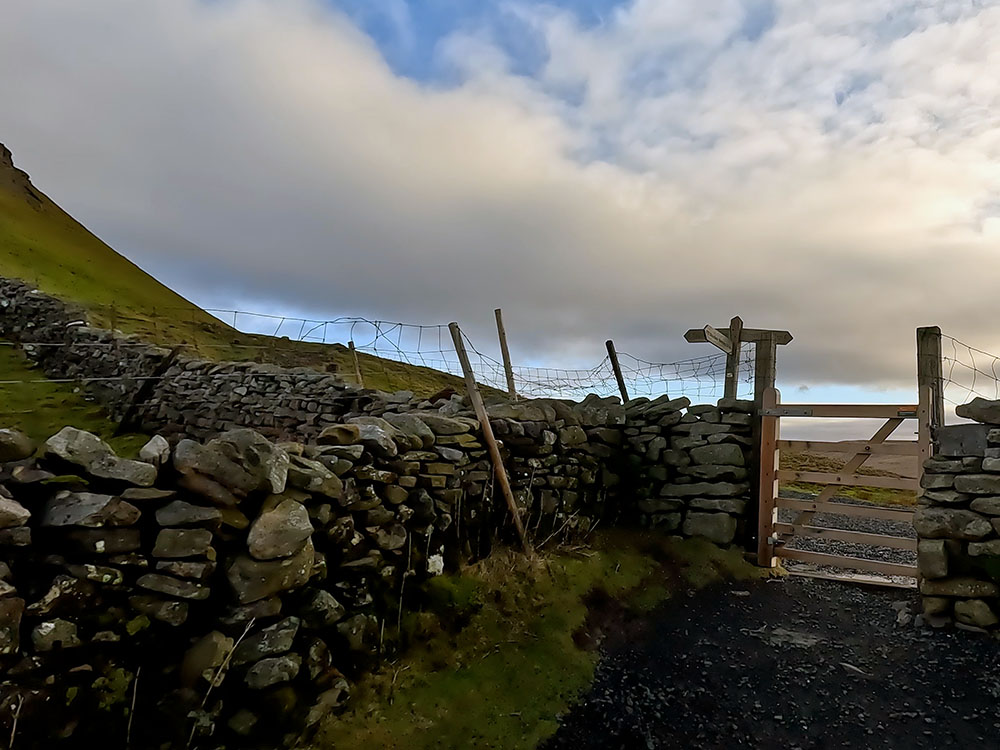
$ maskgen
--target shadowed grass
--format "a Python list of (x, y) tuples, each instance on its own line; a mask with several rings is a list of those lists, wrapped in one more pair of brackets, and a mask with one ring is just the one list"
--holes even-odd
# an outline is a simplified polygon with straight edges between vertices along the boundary
[[(597, 591), (621, 604), (627, 621), (658, 606), (676, 590), (700, 587), (726, 578), (749, 579), (770, 574), (744, 562), (740, 549), (724, 551), (702, 540), (679, 541), (646, 533), (614, 531), (599, 535), (594, 547), (582, 554), (555, 553), (533, 563), (514, 553), (499, 553), (458, 573), (431, 581), (428, 610), (406, 616), (404, 628), (417, 642), (397, 661), (361, 680), (348, 713), (328, 719), (311, 747), (318, 748), (406, 747), (410, 750), (461, 748), (533, 748), (557, 729), (559, 717), (592, 682), (598, 652), (580, 646), (582, 629), (599, 627), (588, 623), (588, 596)], [(457, 629), (448, 625), (457, 619), (463, 626)]]

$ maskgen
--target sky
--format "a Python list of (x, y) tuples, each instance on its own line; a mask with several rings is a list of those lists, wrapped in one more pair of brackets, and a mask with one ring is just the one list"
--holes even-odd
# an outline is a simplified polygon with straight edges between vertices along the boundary
[(929, 324), (987, 351), (1000, 351), (994, 308), (1000, 260), (1000, 2), (966, 0), (719, 0), (530, 2), (514, 0), (5, 0), (0, 31), (0, 137), (38, 186), (119, 251), (203, 306), (329, 317), (344, 314), (431, 324), (458, 320), (476, 341), (494, 341), (492, 309), (502, 306), (514, 360), (568, 367), (599, 362), (605, 338), (648, 360), (665, 362), (709, 352), (682, 340), (684, 330), (741, 316), (748, 327), (789, 329), (796, 338), (779, 352), (779, 382), (788, 400), (912, 400), (914, 388), (914, 328)]

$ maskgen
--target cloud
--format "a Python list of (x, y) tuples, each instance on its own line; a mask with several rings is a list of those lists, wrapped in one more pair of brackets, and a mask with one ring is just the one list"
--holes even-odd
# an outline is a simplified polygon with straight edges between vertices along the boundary
[(488, 28), (464, 28), (438, 46), (459, 76), (455, 85), (401, 78), (347, 16), (310, 0), (89, 0), (8, 0), (0, 33), (0, 135), (38, 185), (115, 247), (201, 303), (434, 322), (460, 319), (474, 338), (491, 341), (492, 308), (501, 305), (516, 358), (568, 365), (600, 359), (603, 340), (613, 336), (621, 349), (663, 362), (709, 352), (681, 342), (685, 329), (742, 315), (748, 326), (790, 328), (796, 340), (780, 352), (780, 375), (791, 383), (909, 386), (914, 369), (913, 328), (935, 323), (985, 349), (1000, 350), (1000, 335), (988, 313), (1000, 267), (996, 246), (1000, 184), (1000, 131), (991, 115), (1000, 105), (1000, 9), (956, 2), (721, 3), (636, 1), (587, 26), (563, 9), (510, 4), (510, 17), (546, 51), (536, 68), (526, 72)]

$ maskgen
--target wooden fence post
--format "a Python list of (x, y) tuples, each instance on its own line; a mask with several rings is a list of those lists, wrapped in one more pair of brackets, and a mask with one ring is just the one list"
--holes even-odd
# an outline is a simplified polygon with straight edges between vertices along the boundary
[(941, 344), (941, 329), (936, 326), (918, 328), (916, 332), (917, 348), (918, 420), (918, 447), (919, 455), (918, 478), (922, 478), (924, 461), (932, 456), (934, 431), (944, 423), (942, 349)]
[(724, 390), (724, 397), (733, 399), (737, 398), (740, 359), (741, 341), (743, 322), (740, 317), (736, 316), (730, 321), (729, 336), (731, 343), (731, 349), (727, 354)]
[(515, 398), (517, 397), (516, 389), (512, 367), (502, 315), (502, 310), (498, 307), (495, 312), (496, 323), (508, 389), (508, 393)]
[(768, 334), (763, 336), (756, 342), (754, 384), (754, 399), (759, 408), (765, 391), (775, 386), (776, 380), (776, 359), (777, 343), (773, 334)]
[(524, 552), (530, 555), (533, 551), (527, 537), (509, 481), (499, 448), (492, 430), (491, 424), (470, 363), (459, 326), (453, 321), (449, 326), (456, 352), (460, 361), (466, 381), (468, 395), (480, 423), (485, 441), (493, 463), (495, 476), (507, 503)]
[(359, 386), (363, 388), (365, 387), (364, 380), (361, 369), (359, 358), (353, 341), (349, 341), (348, 347), (352, 357), (356, 380)]
[(618, 359), (615, 347), (612, 340), (607, 340), (606, 345), (609, 357), (617, 382), (620, 392), (623, 404), (629, 402), (629, 397)]
[(778, 475), (779, 453), (777, 445), (779, 437), (779, 417), (765, 415), (762, 410), (775, 408), (780, 402), (780, 393), (772, 385), (763, 391), (760, 405), (759, 479), (758, 486), (759, 505), (758, 512), (758, 537), (757, 553), (758, 565), (765, 567), (774, 567), (777, 562), (772, 541), (775, 534), (774, 525), (776, 521), (776, 500), (778, 492)]

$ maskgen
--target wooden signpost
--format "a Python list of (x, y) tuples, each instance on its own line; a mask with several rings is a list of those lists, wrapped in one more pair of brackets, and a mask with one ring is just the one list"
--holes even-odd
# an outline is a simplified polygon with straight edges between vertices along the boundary
[(691, 329), (684, 336), (689, 343), (711, 343), (727, 354), (724, 393), (725, 398), (736, 398), (738, 389), (740, 350), (743, 342), (756, 344), (755, 374), (755, 402), (760, 405), (765, 389), (775, 386), (776, 356), (776, 348), (780, 345), (786, 345), (794, 339), (788, 331), (778, 330), (744, 328), (741, 317), (737, 316), (731, 319), (729, 328), (719, 329), (707, 325), (700, 329)]

